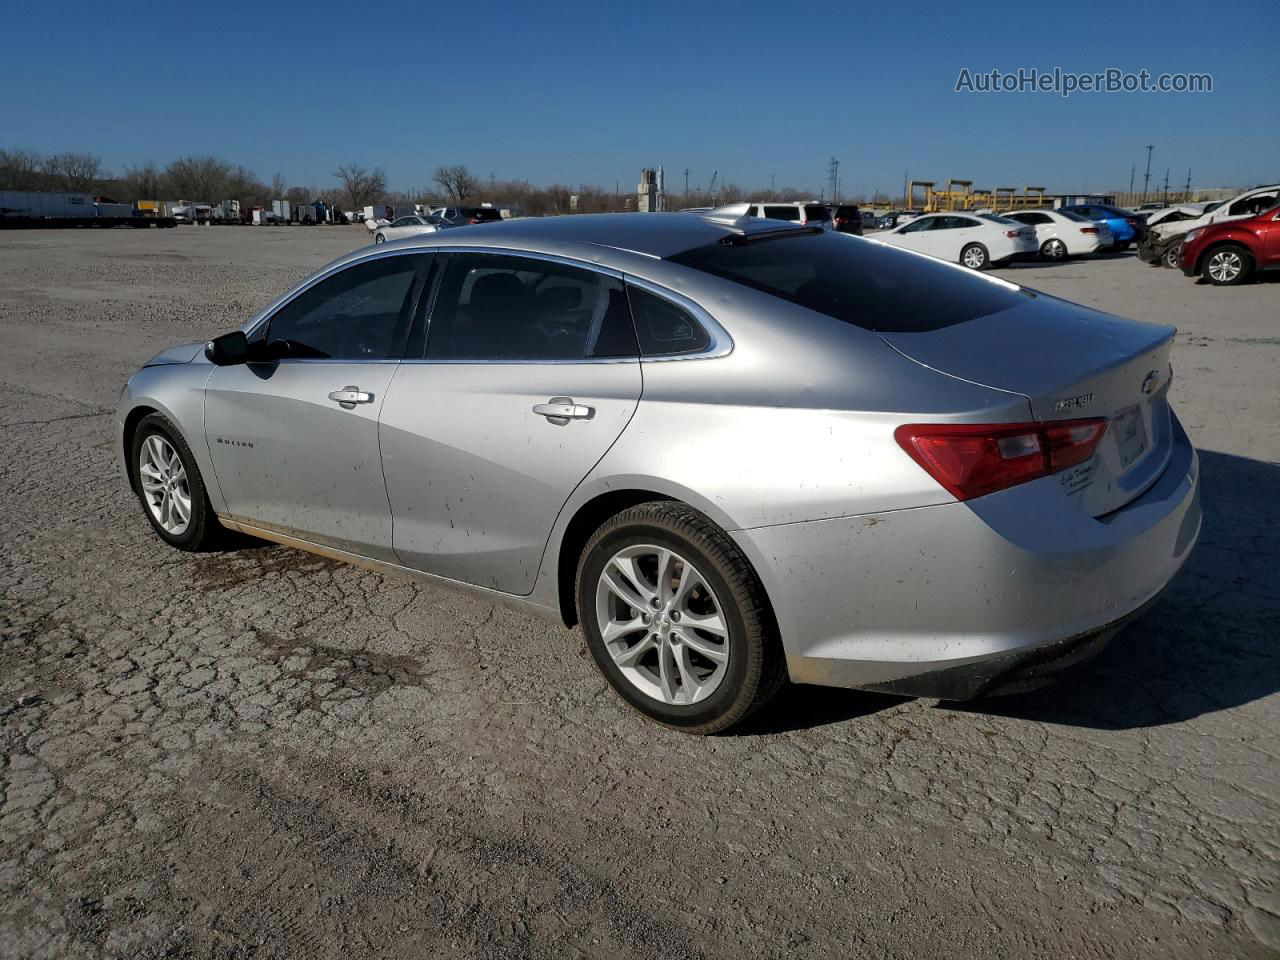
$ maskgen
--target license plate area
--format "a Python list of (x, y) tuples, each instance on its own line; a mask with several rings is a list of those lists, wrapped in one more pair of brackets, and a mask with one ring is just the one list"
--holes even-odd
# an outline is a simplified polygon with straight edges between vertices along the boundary
[(1123, 411), (1115, 417), (1112, 423), (1112, 432), (1116, 439), (1117, 448), (1122, 470), (1126, 470), (1143, 456), (1150, 444), (1141, 405), (1136, 405)]

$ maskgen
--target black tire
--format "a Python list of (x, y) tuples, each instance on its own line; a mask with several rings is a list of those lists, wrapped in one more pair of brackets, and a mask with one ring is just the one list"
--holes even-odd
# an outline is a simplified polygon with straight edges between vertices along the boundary
[(1040, 255), (1042, 259), (1053, 261), (1059, 261), (1066, 260), (1068, 256), (1066, 245), (1059, 238), (1053, 238), (1046, 241), (1040, 248)]
[[(194, 552), (211, 549), (224, 541), (224, 530), (218, 522), (208, 499), (207, 492), (194, 457), (181, 433), (169, 419), (158, 413), (152, 413), (141, 420), (135, 430), (130, 447), (129, 477), (143, 511), (155, 532), (168, 544), (181, 550)], [(154, 434), (166, 440), (179, 456), (186, 474), (186, 484), (190, 495), (191, 513), (185, 530), (177, 535), (167, 531), (157, 520), (148, 504), (139, 475), (139, 462), (143, 444)]]
[[(767, 703), (786, 679), (785, 661), (774, 617), (758, 577), (734, 541), (707, 517), (683, 503), (664, 501), (639, 504), (613, 516), (602, 525), (588, 541), (579, 560), (576, 579), (576, 604), (588, 647), (599, 668), (616, 693), (647, 718), (683, 732), (706, 735), (725, 731)], [(595, 590), (606, 564), (620, 549), (637, 544), (654, 544), (674, 550), (695, 565), (719, 601), (727, 630), (728, 661), (724, 678), (707, 698), (691, 705), (668, 704), (645, 694), (626, 679), (605, 647), (595, 609)]]
[[(1211, 249), (1201, 259), (1200, 273), (1203, 279), (1214, 285), (1239, 285), (1249, 281), (1254, 271), (1254, 259), (1246, 248), (1233, 244), (1225, 244)], [(1239, 269), (1234, 273), (1219, 268), (1231, 262), (1233, 257)]]
[(1180, 256), (1181, 244), (1171, 244), (1165, 251), (1161, 258), (1158, 262), (1167, 268), (1176, 269), (1181, 269)]
[(385, 237), (380, 233), (375, 233), (374, 242), (376, 244), (386, 243)]
[(959, 264), (977, 270), (983, 270), (990, 266), (991, 262), (989, 253), (986, 247), (980, 243), (969, 243), (960, 251)]

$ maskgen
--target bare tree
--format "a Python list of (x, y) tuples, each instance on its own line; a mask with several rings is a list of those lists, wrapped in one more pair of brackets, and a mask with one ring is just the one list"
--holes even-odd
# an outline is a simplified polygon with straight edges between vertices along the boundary
[(350, 201), (351, 208), (357, 210), (380, 199), (386, 191), (386, 173), (379, 167), (367, 170), (358, 164), (352, 163), (338, 168), (334, 175), (342, 184), (342, 191), (345, 199)]
[(104, 174), (99, 157), (85, 153), (64, 153), (44, 158), (44, 169), (54, 183), (62, 190), (81, 192), (90, 190)]
[(160, 187), (161, 175), (155, 164), (149, 161), (141, 167), (127, 166), (121, 178), (121, 184), (129, 198), (137, 200), (158, 199), (161, 191)]
[(215, 157), (206, 155), (181, 157), (171, 162), (165, 170), (165, 180), (171, 193), (177, 198), (200, 201), (210, 201), (224, 193), (232, 172), (229, 164)]
[(38, 154), (22, 150), (0, 150), (0, 188), (15, 190), (37, 190), (46, 186), (42, 170), (43, 160)]
[(465, 165), (443, 166), (437, 168), (433, 178), (455, 203), (461, 203), (476, 193), (479, 187), (478, 180), (470, 173)]
[(284, 178), (281, 173), (277, 172), (273, 176), (270, 188), (272, 198), (277, 199), (285, 197), (287, 187)]

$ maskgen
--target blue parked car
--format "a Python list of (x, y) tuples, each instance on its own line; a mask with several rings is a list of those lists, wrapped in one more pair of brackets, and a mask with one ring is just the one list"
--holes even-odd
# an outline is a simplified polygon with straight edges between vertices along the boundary
[(1063, 211), (1074, 213), (1093, 221), (1104, 221), (1111, 230), (1114, 242), (1113, 249), (1119, 251), (1125, 250), (1135, 243), (1141, 240), (1145, 233), (1144, 220), (1134, 213), (1113, 206), (1101, 204), (1077, 204), (1059, 208)]

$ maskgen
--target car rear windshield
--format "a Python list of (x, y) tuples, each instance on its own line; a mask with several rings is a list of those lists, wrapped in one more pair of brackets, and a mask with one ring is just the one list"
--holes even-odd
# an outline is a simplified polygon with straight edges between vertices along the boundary
[(821, 205), (805, 205), (805, 217), (807, 221), (829, 221), (831, 218), (830, 210), (826, 207)]
[(818, 235), (797, 235), (737, 244), (720, 242), (698, 247), (668, 258), (672, 262), (740, 284), (868, 330), (884, 333), (926, 332), (952, 326), (1013, 307), (1023, 301), (1017, 290), (985, 277), (922, 256), (870, 242), (853, 242), (847, 237), (825, 233)]
[(501, 215), (498, 210), (491, 208), (474, 208), (472, 209), (463, 211), (464, 215), (481, 222), (487, 222), (501, 220)]
[(1063, 209), (1056, 212), (1063, 217), (1073, 221), (1086, 223), (1090, 222), (1088, 218), (1084, 217), (1077, 213), (1070, 210)]

